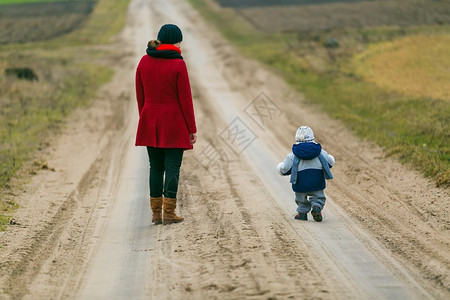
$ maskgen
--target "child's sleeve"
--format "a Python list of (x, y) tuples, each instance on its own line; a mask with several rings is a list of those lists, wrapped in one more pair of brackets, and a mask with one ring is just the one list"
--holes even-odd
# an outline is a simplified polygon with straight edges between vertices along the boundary
[(333, 156), (329, 154), (324, 150), (322, 148), (322, 152), (328, 163), (330, 168), (335, 164), (335, 160)]
[(294, 154), (293, 153), (289, 153), (286, 157), (285, 160), (277, 165), (277, 168), (280, 174), (281, 175), (286, 176), (291, 174), (291, 170), (293, 163)]

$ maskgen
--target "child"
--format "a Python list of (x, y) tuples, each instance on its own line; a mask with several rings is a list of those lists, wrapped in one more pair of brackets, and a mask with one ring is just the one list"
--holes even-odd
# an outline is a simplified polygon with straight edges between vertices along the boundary
[(288, 154), (284, 161), (278, 164), (277, 168), (281, 175), (291, 175), (292, 188), (295, 193), (295, 201), (298, 205), (297, 210), (298, 214), (294, 218), (298, 220), (307, 220), (307, 214), (310, 210), (314, 220), (318, 222), (322, 222), (322, 216), (321, 212), (325, 204), (326, 198), (323, 190), (326, 188), (325, 179), (333, 179), (330, 169), (335, 163), (335, 158), (322, 149), (321, 145), (315, 142), (313, 131), (309, 126), (300, 126), (295, 135), (295, 143), (292, 148), (292, 152)]

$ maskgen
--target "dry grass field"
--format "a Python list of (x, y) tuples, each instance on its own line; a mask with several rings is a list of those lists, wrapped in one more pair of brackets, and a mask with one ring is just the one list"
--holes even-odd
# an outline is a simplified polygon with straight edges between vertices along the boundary
[[(395, 91), (410, 96), (429, 97), (436, 99), (450, 100), (450, 55), (450, 35), (422, 35), (411, 37), (407, 37), (394, 41), (372, 46), (366, 51), (355, 57), (355, 65), (356, 73), (371, 82), (373, 82), (383, 88)], [(436, 56), (443, 59), (436, 61)]]
[(0, 44), (13, 43), (20, 43), (47, 40), (70, 32), (78, 27), (92, 11), (95, 5), (95, 1), (60, 1), (56, 2), (30, 3), (25, 3), (1, 5), (0, 12)]

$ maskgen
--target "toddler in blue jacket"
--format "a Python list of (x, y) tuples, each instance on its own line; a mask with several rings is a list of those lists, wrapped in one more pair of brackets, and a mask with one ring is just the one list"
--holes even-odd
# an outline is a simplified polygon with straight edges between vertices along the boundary
[(294, 218), (300, 220), (307, 220), (307, 215), (310, 210), (314, 220), (318, 222), (322, 221), (322, 211), (324, 207), (326, 199), (324, 192), (326, 186), (325, 179), (333, 179), (330, 168), (334, 165), (335, 161), (334, 157), (323, 150), (320, 144), (315, 142), (314, 134), (311, 128), (307, 126), (300, 126), (296, 132), (295, 137), (296, 142), (292, 147), (292, 152), (287, 155), (284, 161), (278, 164), (277, 168), (281, 175), (291, 175), (290, 181), (292, 184), (292, 188), (295, 193), (295, 201), (298, 205), (297, 210), (298, 214)]

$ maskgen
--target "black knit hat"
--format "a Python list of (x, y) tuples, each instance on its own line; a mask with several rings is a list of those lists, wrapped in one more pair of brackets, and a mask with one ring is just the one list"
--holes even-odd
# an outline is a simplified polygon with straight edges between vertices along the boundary
[(175, 25), (171, 24), (164, 24), (159, 31), (157, 38), (161, 43), (166, 44), (175, 44), (181, 42), (183, 38), (182, 33), (179, 27)]

